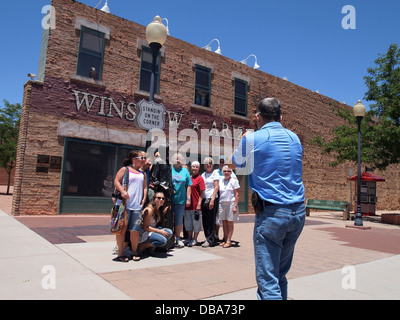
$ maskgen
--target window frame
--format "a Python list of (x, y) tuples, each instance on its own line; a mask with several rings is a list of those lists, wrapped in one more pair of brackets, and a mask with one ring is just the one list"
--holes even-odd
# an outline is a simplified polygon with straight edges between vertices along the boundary
[[(78, 53), (77, 61), (76, 74), (77, 76), (81, 76), (86, 78), (90, 78), (90, 70), (88, 70), (87, 74), (80, 74), (79, 71), (81, 68), (81, 54), (83, 54), (97, 58), (100, 58), (99, 69), (95, 68), (98, 76), (98, 81), (101, 81), (102, 77), (103, 66), (104, 58), (105, 45), (106, 35), (104, 32), (98, 31), (81, 25), (80, 33), (80, 37)], [(97, 37), (100, 38), (102, 42), (99, 54), (95, 54), (93, 50), (82, 48), (83, 41), (83, 37), (84, 33), (88, 33)]]
[[(140, 62), (139, 83), (139, 90), (145, 92), (149, 92), (150, 90), (151, 89), (147, 90), (146, 89), (142, 87), (142, 71), (149, 72), (151, 77), (152, 70), (150, 69), (143, 68), (143, 55), (145, 52), (150, 54), (151, 60), (152, 62), (152, 50), (146, 46), (142, 46)], [(160, 84), (161, 64), (161, 52), (158, 52), (157, 63), (157, 65), (155, 77), (155, 87), (154, 92), (155, 94), (159, 94), (160, 88)], [(150, 82), (149, 84), (149, 89), (150, 87)]]
[[(236, 78), (234, 80), (234, 114), (237, 115), (247, 117), (248, 107), (248, 82), (244, 80)], [(237, 83), (241, 83), (245, 85), (245, 91), (244, 89), (245, 94), (244, 96), (240, 95), (236, 90), (236, 85)], [(240, 100), (244, 101), (245, 109), (245, 110), (242, 114), (242, 112), (237, 110), (236, 99), (240, 99)]]
[[(195, 65), (195, 77), (194, 96), (194, 104), (204, 107), (209, 108), (211, 108), (211, 84), (212, 70), (209, 68), (199, 65)], [(201, 103), (197, 103), (196, 100), (197, 100), (197, 96), (196, 94), (197, 90), (205, 91), (208, 95), (208, 105), (202, 105)], [(197, 78), (198, 72), (202, 72), (206, 73), (207, 72), (209, 77), (208, 82), (208, 87), (206, 87), (197, 83)]]

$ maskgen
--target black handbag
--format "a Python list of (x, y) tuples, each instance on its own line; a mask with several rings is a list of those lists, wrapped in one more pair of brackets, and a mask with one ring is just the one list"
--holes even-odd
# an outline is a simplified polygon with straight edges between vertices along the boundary
[[(123, 200), (122, 197), (121, 193), (116, 187), (113, 194), (112, 192), (112, 198), (116, 200), (114, 200), (114, 204), (117, 199), (122, 200)], [(123, 180), (123, 184), (126, 185), (128, 184), (129, 174), (129, 170), (127, 166), (126, 168)]]
[(209, 210), (209, 204), (211, 200), (211, 198), (203, 198), (202, 203), (202, 208), (207, 209), (205, 210)]

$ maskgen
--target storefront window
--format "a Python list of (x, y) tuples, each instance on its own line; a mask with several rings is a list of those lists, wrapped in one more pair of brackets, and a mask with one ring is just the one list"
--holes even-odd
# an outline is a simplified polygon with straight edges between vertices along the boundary
[(239, 208), (239, 212), (242, 213), (248, 213), (248, 193), (249, 187), (248, 176), (240, 175), (237, 176), (240, 185), (239, 194), (239, 204), (238, 202)]
[(116, 173), (123, 165), (124, 160), (128, 157), (129, 152), (140, 148), (132, 146), (126, 146), (74, 139), (67, 138), (65, 144), (65, 154), (63, 174), (62, 195), (60, 201), (60, 213), (109, 213), (112, 205), (112, 194), (114, 190), (114, 180)]
[(73, 141), (68, 141), (67, 152), (65, 163), (64, 181), (63, 196), (98, 197), (110, 196), (106, 191), (113, 187), (113, 182), (115, 166), (115, 159), (116, 147), (97, 144), (84, 143)]

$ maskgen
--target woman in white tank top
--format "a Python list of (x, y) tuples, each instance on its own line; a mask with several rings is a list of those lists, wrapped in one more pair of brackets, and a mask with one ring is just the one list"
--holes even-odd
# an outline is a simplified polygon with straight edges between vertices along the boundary
[(148, 186), (145, 182), (144, 174), (133, 167), (129, 165), (129, 181), (128, 188), (127, 192), (129, 197), (126, 200), (126, 205), (128, 210), (141, 210), (144, 204), (145, 199), (144, 194), (144, 187)]
[[(147, 180), (145, 174), (138, 170), (143, 166), (146, 159), (144, 152), (137, 150), (134, 151), (130, 152), (128, 159), (124, 162), (124, 166), (118, 172), (114, 181), (115, 188), (120, 191), (123, 198), (126, 199), (126, 203), (128, 218), (128, 225), (127, 227), (130, 233), (131, 248), (133, 256), (132, 261), (139, 261), (140, 257), (137, 252), (137, 248), (139, 240), (139, 233), (141, 229), (142, 219), (142, 208), (146, 200), (147, 188)], [(124, 250), (128, 244), (124, 242), (125, 238), (125, 232), (122, 232), (122, 234), (117, 236), (118, 256), (113, 260), (121, 262), (128, 262), (129, 259), (124, 255)], [(129, 169), (129, 180), (127, 191), (125, 191), (122, 185), (126, 167)]]

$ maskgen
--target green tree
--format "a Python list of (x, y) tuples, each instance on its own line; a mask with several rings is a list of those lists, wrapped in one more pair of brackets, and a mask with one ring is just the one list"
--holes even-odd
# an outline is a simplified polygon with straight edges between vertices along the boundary
[(9, 191), (11, 175), (12, 170), (15, 166), (16, 162), (16, 155), (18, 139), (20, 119), (21, 113), (21, 106), (19, 103), (15, 104), (10, 104), (7, 100), (3, 100), (4, 106), (0, 106), (0, 167), (5, 169), (8, 174), (7, 194), (9, 194)]
[[(367, 68), (368, 75), (364, 77), (368, 90), (365, 95), (364, 100), (374, 102), (369, 105), (370, 109), (367, 112), (361, 126), (362, 134), (362, 147), (361, 161), (367, 164), (373, 168), (384, 170), (391, 164), (395, 164), (400, 163), (400, 50), (397, 44), (392, 44), (385, 55), (381, 55), (375, 61), (376, 66), (372, 68)], [(321, 147), (323, 153), (331, 153), (335, 155), (335, 160), (329, 165), (334, 166), (347, 161), (352, 161), (357, 162), (357, 122), (351, 111), (345, 110), (341, 108), (334, 107), (334, 111), (344, 120), (345, 124), (335, 128), (333, 133), (335, 138), (331, 141), (325, 141), (320, 135), (312, 141)]]

